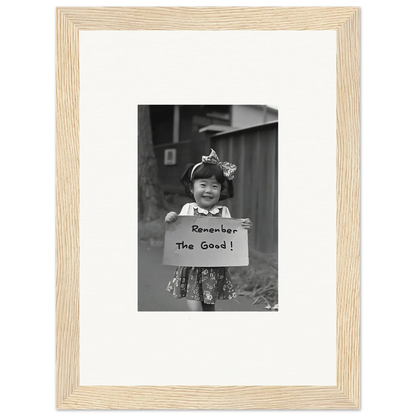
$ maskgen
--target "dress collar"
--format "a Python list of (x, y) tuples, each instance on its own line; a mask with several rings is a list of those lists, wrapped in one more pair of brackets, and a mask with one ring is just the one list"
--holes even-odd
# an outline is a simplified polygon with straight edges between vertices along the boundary
[(211, 213), (212, 215), (216, 215), (220, 210), (222, 207), (218, 205), (216, 205), (209, 210), (200, 207), (195, 203), (191, 203), (190, 205), (195, 209), (197, 209), (198, 213), (206, 215), (208, 215), (208, 213)]

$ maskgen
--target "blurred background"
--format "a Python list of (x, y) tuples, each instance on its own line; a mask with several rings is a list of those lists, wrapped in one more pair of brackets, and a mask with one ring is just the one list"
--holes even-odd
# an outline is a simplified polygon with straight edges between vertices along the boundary
[(163, 244), (165, 226), (164, 219), (167, 212), (172, 210), (178, 212), (185, 203), (190, 202), (184, 191), (180, 178), (187, 163), (200, 163), (202, 155), (208, 155), (213, 147), (221, 161), (228, 161), (238, 165), (234, 181), (235, 198), (220, 202), (228, 206), (233, 218), (250, 218), (254, 225), (249, 237), (250, 266), (229, 268), (239, 296), (237, 301), (218, 301), (216, 310), (278, 310), (278, 286), (277, 263), (278, 241), (278, 108), (271, 105), (138, 105), (138, 112), (138, 173), (139, 195), (138, 207), (139, 215), (139, 265), (138, 310), (187, 310), (185, 301), (176, 300), (165, 289), (173, 274), (174, 267), (162, 266)]

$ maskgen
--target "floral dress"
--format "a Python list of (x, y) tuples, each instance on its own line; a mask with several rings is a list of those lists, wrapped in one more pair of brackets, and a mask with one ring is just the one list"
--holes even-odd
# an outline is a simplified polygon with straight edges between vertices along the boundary
[[(173, 279), (168, 284), (167, 291), (173, 294), (174, 298), (185, 298), (203, 302), (207, 304), (215, 304), (216, 300), (229, 299), (233, 299), (237, 297), (236, 293), (233, 286), (228, 268), (224, 267), (200, 267), (180, 266), (176, 268)], [(228, 208), (216, 205), (209, 211), (199, 207), (196, 203), (185, 204), (179, 215), (195, 215), (200, 216), (231, 217)]]

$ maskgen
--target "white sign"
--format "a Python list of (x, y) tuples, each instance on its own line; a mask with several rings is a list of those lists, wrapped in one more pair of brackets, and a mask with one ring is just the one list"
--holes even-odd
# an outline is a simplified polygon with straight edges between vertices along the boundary
[(163, 263), (165, 265), (211, 267), (242, 266), (247, 266), (249, 263), (247, 230), (243, 228), (239, 219), (235, 219), (216, 217), (178, 216), (176, 221), (172, 223), (168, 223), (166, 227)]

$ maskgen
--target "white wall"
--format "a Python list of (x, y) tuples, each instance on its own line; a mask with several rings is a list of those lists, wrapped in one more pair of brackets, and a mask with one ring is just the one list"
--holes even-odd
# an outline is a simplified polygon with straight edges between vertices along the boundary
[[(263, 114), (263, 107), (258, 107), (242, 105), (232, 105), (232, 112), (231, 116), (232, 126), (240, 128), (246, 127), (264, 123)], [(277, 115), (272, 114), (269, 109), (267, 114), (266, 121), (270, 121), (277, 120)]]

